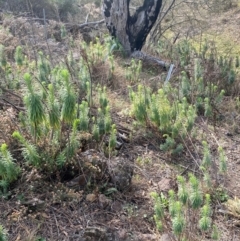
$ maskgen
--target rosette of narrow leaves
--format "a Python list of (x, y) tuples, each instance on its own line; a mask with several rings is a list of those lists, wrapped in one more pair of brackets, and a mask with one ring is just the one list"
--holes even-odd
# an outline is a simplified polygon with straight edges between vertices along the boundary
[(158, 230), (161, 231), (162, 231), (163, 226), (162, 224), (162, 220), (164, 217), (164, 204), (162, 202), (161, 198), (156, 192), (152, 192), (151, 195), (154, 200), (154, 220), (156, 224)]
[(61, 71), (61, 75), (64, 82), (64, 88), (65, 86), (63, 97), (62, 95), (63, 103), (61, 114), (61, 117), (63, 121), (67, 123), (71, 123), (74, 119), (75, 111), (76, 97), (74, 92), (71, 87), (69, 79), (69, 74), (68, 70), (64, 69)]
[(23, 147), (22, 149), (22, 153), (25, 160), (29, 163), (37, 167), (41, 167), (41, 159), (37, 151), (37, 147), (27, 142), (25, 138), (17, 131), (13, 131), (15, 132), (11, 135), (15, 138), (21, 143)]
[(109, 55), (108, 57), (110, 64), (109, 74), (109, 78), (112, 78), (115, 68), (114, 56), (113, 55)]
[(117, 142), (117, 138), (116, 133), (117, 133), (116, 126), (114, 123), (111, 128), (110, 136), (109, 141), (109, 150), (110, 152), (114, 150), (116, 146)]
[(64, 151), (60, 152), (56, 158), (56, 164), (58, 168), (60, 168), (64, 166), (67, 160), (65, 150), (62, 150)]
[(5, 53), (5, 48), (1, 43), (0, 45), (0, 66), (4, 68), (7, 66), (7, 61)]
[(201, 216), (199, 222), (199, 226), (202, 231), (206, 231), (210, 229), (211, 227), (211, 220), (210, 215), (211, 217), (210, 199), (210, 195), (208, 194), (206, 194), (206, 197), (205, 204), (201, 209)]
[(196, 58), (195, 57), (194, 64), (194, 80), (197, 84), (202, 76), (202, 70), (200, 62), (200, 59)]
[(99, 38), (96, 38), (95, 40), (95, 44), (90, 43), (90, 49), (89, 53), (92, 53), (91, 56), (93, 60), (93, 64), (94, 63), (102, 62), (103, 60), (104, 47), (100, 42)]
[(9, 150), (8, 151), (8, 147), (6, 144), (2, 144), (0, 148), (0, 187), (4, 188), (3, 189), (3, 192), (6, 192), (6, 190), (9, 184), (14, 181), (18, 178), (20, 172), (20, 168), (16, 165), (12, 156)]
[(61, 35), (61, 39), (63, 39), (67, 36), (67, 32), (64, 24), (62, 24), (60, 29)]
[(215, 105), (219, 105), (222, 101), (225, 94), (225, 90), (221, 90), (219, 94), (215, 97), (214, 102)]
[(22, 51), (22, 47), (21, 46), (17, 46), (15, 53), (15, 59), (16, 63), (20, 68), (22, 66), (24, 61), (24, 57)]
[(111, 107), (107, 106), (105, 112), (106, 112), (104, 118), (105, 129), (105, 133), (110, 133), (112, 124), (112, 121), (110, 112), (110, 108)]
[(103, 112), (101, 108), (98, 108), (97, 124), (100, 136), (103, 136), (101, 135), (105, 134), (105, 117)]
[(198, 79), (197, 86), (197, 90), (198, 96), (204, 96), (205, 87), (203, 77), (201, 77)]
[(228, 74), (228, 84), (231, 85), (235, 82), (236, 77), (236, 73), (235, 70), (231, 69)]
[(165, 141), (165, 143), (160, 145), (160, 149), (163, 151), (168, 151), (172, 149), (175, 149), (173, 148), (177, 145), (176, 144), (175, 140), (168, 135), (169, 134), (164, 134), (163, 137), (166, 138)]
[(52, 84), (49, 84), (48, 89), (49, 90), (48, 93), (48, 116), (50, 127), (55, 130), (58, 130), (60, 127), (60, 109), (59, 104), (55, 97), (55, 94), (54, 89)]
[(172, 223), (173, 231), (175, 235), (179, 236), (183, 233), (185, 225), (185, 222), (183, 212), (182, 203), (179, 201), (177, 201), (173, 204), (175, 205), (174, 209), (176, 210), (176, 214), (175, 215), (172, 219)]
[(73, 125), (71, 134), (68, 142), (64, 151), (65, 155), (67, 160), (71, 159), (75, 154), (77, 149), (79, 148), (79, 140), (77, 138), (77, 130), (80, 123), (80, 121), (79, 119), (75, 119), (73, 122)]
[(190, 52), (192, 48), (192, 47), (188, 41), (186, 40), (183, 41), (178, 43), (177, 48), (180, 58), (180, 63), (182, 68), (183, 67), (189, 64), (190, 58)]
[(100, 107), (102, 110), (104, 114), (106, 114), (105, 111), (108, 105), (108, 101), (106, 95), (106, 87), (102, 88), (98, 88), (99, 100)]
[(132, 112), (138, 121), (143, 124), (147, 122), (147, 115), (149, 103), (148, 96), (149, 90), (144, 87), (141, 85), (139, 85), (136, 94), (131, 88), (130, 91), (130, 99), (132, 103)]
[(0, 241), (7, 241), (8, 240), (7, 237), (7, 232), (5, 228), (4, 230), (4, 228), (1, 224), (0, 226)]
[(212, 115), (212, 107), (210, 101), (210, 100), (207, 96), (204, 100), (204, 110), (205, 108), (204, 116), (209, 117)]
[(39, 80), (42, 82), (47, 82), (45, 83), (49, 82), (49, 77), (51, 72), (51, 68), (49, 62), (44, 56), (42, 52), (39, 52), (38, 68), (39, 74)]
[(220, 234), (218, 229), (216, 225), (213, 225), (212, 230), (211, 238), (214, 240), (219, 240), (220, 238)]
[(203, 155), (202, 166), (206, 169), (208, 169), (211, 165), (212, 163), (210, 151), (208, 145), (206, 141), (204, 141), (202, 142), (203, 146)]
[(239, 56), (236, 56), (235, 61), (235, 68), (239, 68), (240, 64), (238, 63), (240, 63), (239, 60)]
[(31, 76), (29, 73), (25, 73), (27, 74), (24, 74), (24, 79), (27, 86), (29, 92), (24, 99), (24, 102), (27, 108), (28, 117), (32, 127), (33, 127), (35, 140), (37, 135), (37, 130), (39, 130), (39, 126), (45, 119), (45, 114), (42, 101), (40, 96), (36, 93), (34, 93), (33, 88), (32, 79), (31, 81)]
[(159, 129), (165, 134), (170, 133), (170, 126), (173, 124), (170, 124), (171, 120), (171, 105), (169, 100), (163, 89), (159, 89), (157, 95), (157, 101), (159, 109), (160, 120), (160, 124)]
[(198, 209), (202, 204), (203, 199), (201, 190), (200, 189), (199, 184), (199, 180), (193, 174), (189, 174), (189, 180), (191, 189), (190, 191), (189, 200), (192, 208), (194, 209)]
[(72, 70), (76, 70), (76, 62), (73, 57), (73, 52), (71, 51), (69, 51), (67, 58), (68, 64), (69, 66)]
[(185, 71), (182, 72), (181, 87), (181, 93), (183, 97), (188, 97), (190, 95), (191, 87), (189, 80)]
[(206, 185), (206, 186), (210, 188), (212, 183), (211, 177), (208, 170), (205, 168), (203, 167), (205, 166), (202, 166), (200, 167), (203, 172), (203, 179)]
[[(81, 90), (83, 90), (85, 94), (86, 92), (87, 94), (88, 88), (88, 87), (90, 79), (90, 75), (86, 65), (84, 63), (80, 63), (79, 80), (80, 78)], [(87, 84), (88, 81), (88, 86)]]
[(172, 219), (173, 218), (176, 216), (177, 212), (175, 202), (176, 204), (176, 200), (175, 193), (173, 190), (169, 190), (168, 195), (169, 193), (169, 201), (168, 205), (169, 209), (169, 213)]
[(159, 127), (161, 123), (160, 120), (159, 105), (158, 101), (157, 100), (157, 96), (154, 94), (151, 95), (150, 110), (150, 118), (153, 123), (155, 123), (156, 126)]
[(94, 124), (93, 127), (92, 134), (94, 139), (98, 142), (100, 141), (100, 134), (99, 129), (97, 124)]
[(226, 173), (227, 171), (227, 159), (224, 151), (222, 147), (220, 147), (218, 148), (219, 156), (219, 169), (221, 173)]
[(79, 129), (82, 131), (88, 131), (89, 125), (89, 110), (88, 103), (85, 101), (84, 101), (80, 104), (80, 108)]
[(186, 181), (184, 177), (182, 176), (177, 176), (178, 186), (178, 199), (183, 203), (181, 204), (186, 205), (188, 200), (189, 195), (186, 187)]

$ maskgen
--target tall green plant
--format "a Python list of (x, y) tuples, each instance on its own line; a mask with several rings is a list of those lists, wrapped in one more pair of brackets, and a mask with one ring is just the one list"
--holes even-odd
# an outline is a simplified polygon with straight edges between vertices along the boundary
[(43, 105), (41, 97), (38, 93), (34, 92), (34, 90), (31, 76), (29, 73), (25, 73), (27, 74), (24, 74), (24, 79), (27, 86), (28, 90), (29, 93), (24, 97), (24, 102), (27, 108), (28, 115), (32, 131), (33, 131), (33, 133), (35, 141), (35, 143), (37, 138), (40, 134), (41, 130), (40, 126), (43, 122), (45, 119), (45, 114)]
[(2, 144), (0, 148), (0, 187), (5, 194), (9, 185), (10, 184), (17, 179), (20, 173), (20, 167), (17, 165), (16, 165), (15, 161), (10, 152), (8, 149), (8, 147), (6, 144)]
[(4, 230), (4, 228), (1, 224), (0, 226), (0, 241), (7, 241), (8, 240), (7, 236), (7, 232), (5, 228)]
[(63, 104), (61, 114), (62, 121), (67, 122), (65, 123), (70, 123), (75, 119), (76, 103), (76, 96), (72, 87), (70, 83), (70, 75), (68, 71), (69, 70), (63, 69), (61, 72), (62, 80), (63, 78), (64, 89), (62, 95)]

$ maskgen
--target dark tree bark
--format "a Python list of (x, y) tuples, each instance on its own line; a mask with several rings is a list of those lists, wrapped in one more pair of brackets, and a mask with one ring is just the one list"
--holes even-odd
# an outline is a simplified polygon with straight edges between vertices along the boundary
[(130, 55), (134, 52), (139, 52), (142, 48), (148, 35), (157, 19), (162, 5), (162, 0), (144, 0), (143, 5), (137, 8), (134, 14), (130, 16), (129, 5), (131, 0), (103, 0), (103, 7), (106, 24), (109, 31), (111, 35), (117, 38), (120, 42), (128, 55)]

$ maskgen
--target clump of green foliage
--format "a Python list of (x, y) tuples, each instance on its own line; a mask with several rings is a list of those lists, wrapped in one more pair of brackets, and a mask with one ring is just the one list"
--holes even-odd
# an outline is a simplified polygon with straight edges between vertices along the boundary
[(17, 179), (20, 173), (20, 169), (18, 165), (16, 164), (14, 159), (11, 154), (9, 150), (7, 144), (2, 144), (0, 148), (0, 193), (6, 193), (7, 191), (8, 186)]
[[(214, 102), (218, 95), (223, 94), (228, 95), (235, 94), (236, 81), (239, 65), (238, 57), (225, 56), (219, 55), (215, 45), (212, 41), (205, 40), (198, 43), (193, 43), (193, 41), (187, 39), (179, 41), (176, 45), (171, 45), (169, 41), (161, 40), (158, 44), (157, 51), (163, 55), (174, 60), (181, 68), (183, 72), (179, 79), (182, 82), (180, 88), (182, 94), (187, 95), (191, 100), (193, 104), (199, 102), (199, 101), (203, 103), (205, 98), (209, 99), (211, 105), (215, 108), (215, 103)], [(200, 97), (203, 100), (199, 100)]]
[(164, 231), (164, 227), (168, 227), (168, 216), (170, 216), (172, 227), (173, 233), (175, 234), (176, 240), (191, 240), (193, 234), (203, 238), (206, 234), (210, 234), (214, 240), (219, 240), (219, 232), (212, 222), (212, 218), (211, 201), (209, 194), (203, 195), (199, 180), (194, 174), (189, 174), (188, 182), (183, 176), (177, 176), (178, 186), (178, 191), (176, 192), (170, 190), (167, 198), (163, 194), (159, 195), (155, 192), (150, 195), (153, 197), (154, 203), (154, 218), (156, 226), (159, 231)]
[(194, 77), (190, 79), (185, 71), (182, 72), (180, 90), (180, 94), (186, 98), (187, 98), (188, 102), (196, 105), (197, 110), (199, 114), (203, 114), (207, 117), (212, 117), (216, 111), (219, 107), (222, 101), (225, 94), (225, 90), (223, 90), (219, 91), (219, 87), (213, 83), (204, 80), (203, 71), (199, 59), (195, 59), (194, 64)]
[(126, 79), (132, 84), (134, 84), (139, 81), (140, 74), (142, 70), (142, 62), (141, 60), (135, 61), (137, 60), (132, 59), (129, 67), (127, 67), (126, 72)]
[(7, 241), (8, 240), (7, 237), (7, 232), (1, 224), (0, 227), (0, 241)]
[[(203, 180), (207, 189), (212, 190), (212, 192), (214, 196), (218, 196), (219, 195), (215, 195), (216, 188), (216, 184), (218, 184), (219, 174), (224, 175), (227, 173), (227, 158), (225, 153), (221, 145), (218, 149), (218, 154), (217, 158), (218, 162), (218, 166), (210, 151), (210, 149), (207, 142), (206, 141), (202, 141), (203, 147), (203, 157), (202, 162), (200, 168), (202, 170), (203, 174)], [(214, 179), (216, 183), (214, 187), (213, 185), (213, 181)]]
[[(59, 86), (55, 85), (49, 84), (47, 88), (44, 88), (41, 84), (33, 82), (32, 76), (28, 72), (23, 76), (29, 93), (25, 96), (24, 102), (27, 110), (27, 115), (21, 115), (21, 121), (26, 133), (30, 133), (33, 137), (28, 139), (21, 133), (17, 131), (13, 132), (13, 137), (19, 141), (23, 147), (23, 156), (28, 163), (38, 168), (53, 171), (57, 168), (62, 167), (67, 161), (71, 160), (80, 144), (77, 138), (77, 126), (78, 121), (76, 117), (76, 95), (69, 81), (69, 72), (65, 69), (61, 69), (59, 72), (59, 82), (61, 83), (61, 87), (60, 95), (57, 95), (56, 90)], [(64, 132), (64, 127), (67, 127), (67, 131)]]
[(159, 89), (156, 93), (151, 93), (150, 89), (143, 86), (139, 84), (137, 91), (135, 92), (130, 88), (130, 98), (132, 105), (132, 115), (136, 118), (138, 122), (146, 126), (156, 129), (166, 139), (165, 143), (160, 146), (162, 150), (166, 151), (170, 151), (173, 153), (178, 153), (182, 151), (183, 147), (181, 143), (177, 145), (177, 140), (185, 139), (191, 132), (193, 128), (194, 123), (196, 116), (196, 110), (194, 106), (188, 103), (186, 98), (184, 96), (181, 100), (175, 99), (171, 99), (168, 94), (168, 89), (166, 88)]
[(1, 78), (3, 79), (0, 81), (0, 85), (2, 88), (13, 89), (17, 88), (19, 80), (15, 78), (15, 74), (14, 70), (17, 65), (17, 69), (18, 69), (23, 65), (24, 61), (22, 53), (22, 48), (18, 46), (16, 49), (15, 54), (16, 66), (14, 66), (14, 63), (10, 64), (7, 60), (7, 57), (5, 51), (5, 47), (2, 45), (0, 45), (0, 65), (2, 73)]
[(220, 234), (212, 219), (211, 201), (210, 194), (203, 192), (209, 192), (214, 200), (222, 201), (226, 201), (227, 197), (222, 191), (220, 187), (216, 188), (217, 183), (213, 184), (213, 180), (218, 181), (218, 174), (225, 174), (227, 170), (226, 163), (226, 156), (222, 147), (218, 147), (218, 170), (216, 164), (212, 157), (212, 155), (207, 142), (203, 140), (203, 155), (200, 170), (202, 170), (202, 176), (197, 177), (190, 172), (187, 179), (182, 176), (177, 176), (178, 190), (177, 192), (170, 190), (167, 197), (161, 193), (160, 195), (155, 192), (151, 194), (154, 201), (154, 218), (158, 231), (164, 231), (164, 228), (169, 228), (168, 221), (169, 215), (171, 221), (173, 233), (175, 234), (177, 240), (190, 240), (194, 238), (192, 235), (196, 233), (198, 237), (203, 237), (207, 234), (212, 237), (213, 240), (219, 240)]
[[(23, 79), (27, 88), (24, 99), (24, 103), (26, 108), (26, 113), (20, 113), (20, 119), (23, 132), (15, 131), (12, 136), (19, 141), (22, 146), (22, 153), (27, 163), (34, 166), (39, 169), (52, 173), (70, 163), (79, 148), (81, 148), (81, 141), (85, 133), (89, 133), (97, 143), (101, 142), (105, 135), (110, 135), (109, 144), (109, 153), (114, 151), (116, 143), (116, 129), (111, 120), (110, 109), (106, 94), (106, 88), (99, 88), (97, 90), (99, 97), (96, 103), (93, 103), (93, 88), (91, 78), (91, 70), (86, 62), (81, 59), (79, 63), (74, 61), (71, 52), (68, 57), (68, 69), (61, 66), (51, 67), (47, 59), (40, 52), (38, 62), (35, 70), (39, 73), (37, 79), (28, 72), (23, 75)], [(102, 55), (100, 45), (96, 44), (94, 51), (94, 58), (98, 60), (102, 59)], [(98, 112), (96, 116), (90, 118), (89, 110), (94, 104), (98, 107)], [(79, 70), (80, 81), (74, 85), (72, 81), (72, 76), (77, 76)]]

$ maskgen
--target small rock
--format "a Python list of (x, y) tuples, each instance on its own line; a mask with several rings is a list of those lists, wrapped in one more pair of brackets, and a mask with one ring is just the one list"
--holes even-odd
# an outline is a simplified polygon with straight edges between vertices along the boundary
[(86, 197), (86, 201), (93, 202), (95, 201), (97, 197), (96, 196), (95, 194), (88, 194)]
[(174, 181), (172, 179), (168, 178), (163, 178), (158, 184), (159, 191), (162, 192), (167, 192), (174, 187)]
[(165, 233), (161, 236), (160, 241), (173, 241), (174, 240), (172, 235), (168, 234), (169, 233)]
[(100, 205), (104, 208), (106, 208), (111, 202), (112, 201), (103, 194), (100, 194), (98, 198), (99, 198)]
[(140, 236), (139, 234), (138, 240), (141, 241), (147, 241), (145, 240), (150, 241), (157, 241), (157, 238), (155, 234), (141, 234)]
[(103, 228), (97, 227), (88, 227), (84, 232), (83, 238), (84, 236), (84, 241), (104, 241), (108, 240), (107, 237), (107, 230)]
[(111, 206), (111, 210), (115, 212), (120, 212), (122, 210), (122, 206), (121, 202), (117, 201), (114, 201)]
[(125, 241), (127, 238), (127, 231), (124, 229), (122, 229), (118, 231), (117, 234), (119, 240), (124, 240)]
[(115, 185), (116, 188), (121, 191), (128, 189), (131, 184), (131, 181), (133, 173), (133, 167), (131, 164), (130, 160), (127, 159), (122, 157), (114, 157), (116, 158), (112, 158), (107, 164), (108, 166), (108, 170), (112, 181)]

